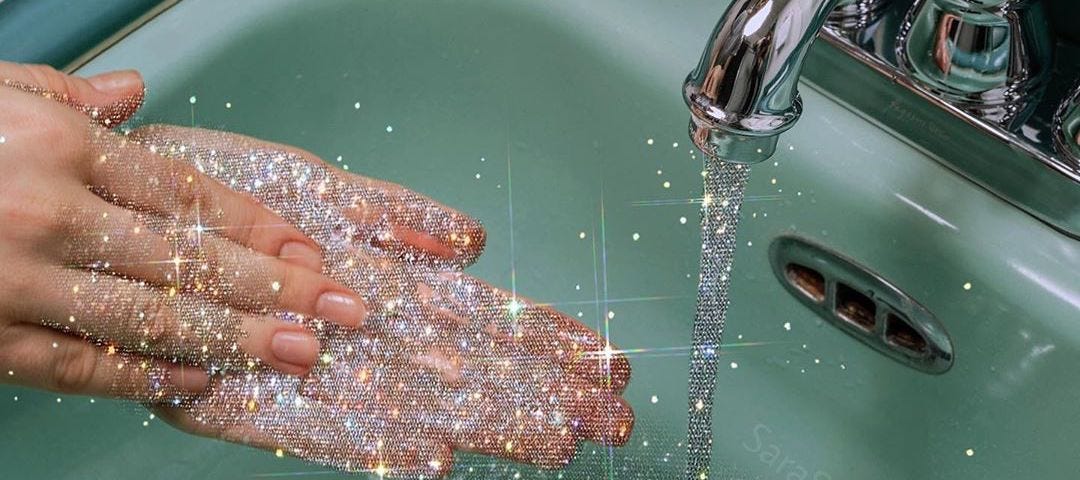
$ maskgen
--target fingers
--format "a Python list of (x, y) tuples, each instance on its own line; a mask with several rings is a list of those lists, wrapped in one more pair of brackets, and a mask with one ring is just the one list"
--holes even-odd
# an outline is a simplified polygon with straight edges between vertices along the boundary
[(141, 105), (144, 89), (142, 78), (135, 70), (129, 70), (109, 72), (85, 79), (64, 74), (47, 65), (31, 65), (0, 62), (0, 78), (6, 85), (44, 95), (73, 107), (89, 116), (96, 122), (107, 127), (115, 127), (128, 119)]
[(446, 475), (452, 467), (453, 455), (448, 443), (438, 434), (430, 433), (421, 427), (360, 414), (339, 408), (332, 408), (299, 396), (297, 381), (278, 378), (272, 374), (262, 373), (247, 379), (228, 376), (215, 380), (208, 393), (182, 411), (168, 410), (162, 417), (177, 423), (179, 427), (197, 434), (222, 438), (288, 454), (354, 472), (371, 472), (387, 478), (410, 477), (438, 478)]
[(200, 232), (208, 231), (270, 256), (283, 257), (297, 264), (316, 270), (321, 270), (321, 256), (318, 246), (294, 227), (249, 196), (232, 190), (208, 177), (186, 162), (160, 156), (121, 137), (95, 130), (91, 136), (89, 153), (79, 165), (84, 181), (106, 200), (126, 208), (151, 212), (163, 217), (176, 219), (179, 224), (190, 226)]
[(483, 329), (505, 342), (511, 342), (532, 354), (553, 359), (567, 371), (584, 377), (615, 392), (621, 392), (629, 383), (631, 368), (628, 359), (604, 338), (581, 323), (549, 307), (536, 305), (521, 297), (516, 297), (474, 277), (458, 272), (442, 272), (437, 277), (443, 281), (433, 284), (434, 293), (421, 296), (422, 300), (474, 323), (473, 327)]
[(37, 283), (37, 295), (13, 309), (30, 321), (88, 338), (98, 343), (112, 345), (124, 352), (131, 352), (177, 362), (202, 365), (219, 369), (249, 369), (253, 362), (260, 361), (281, 372), (296, 375), (304, 374), (315, 364), (320, 350), (319, 343), (312, 333), (301, 325), (285, 322), (273, 317), (250, 314), (206, 301), (194, 295), (172, 295), (138, 282), (109, 275), (77, 270), (52, 269), (48, 277), (30, 280)]
[(630, 363), (626, 356), (597, 333), (574, 319), (546, 306), (530, 305), (523, 308), (519, 322), (532, 334), (531, 341), (523, 342), (527, 349), (535, 353), (546, 352), (554, 357), (567, 371), (581, 376), (614, 392), (622, 392), (628, 385), (631, 373)]
[(65, 263), (73, 267), (98, 269), (145, 281), (164, 289), (174, 289), (175, 293), (198, 292), (213, 301), (251, 312), (282, 310), (309, 316), (317, 316), (346, 327), (357, 327), (367, 315), (363, 301), (345, 287), (316, 272), (221, 239), (213, 231), (178, 224), (174, 220), (142, 214), (109, 204), (86, 192), (81, 192), (73, 202), (83, 207), (64, 213), (63, 233), (71, 239), (61, 255)]
[(12, 373), (7, 380), (26, 386), (64, 393), (100, 396), (116, 396), (141, 402), (170, 403), (184, 401), (202, 392), (208, 384), (208, 376), (201, 369), (116, 354), (77, 338), (37, 326), (25, 324), (15, 324), (7, 334), (8, 341), (0, 352), (0, 366)]
[[(395, 184), (374, 180), (333, 169), (312, 154), (296, 148), (229, 133), (169, 126), (152, 126), (138, 129), (131, 133), (132, 138), (162, 149), (183, 146), (182, 157), (217, 167), (204, 169), (223, 183), (230, 183), (230, 176), (242, 168), (261, 168), (271, 166), (281, 169), (299, 169), (309, 173), (306, 189), (301, 195), (318, 197), (341, 209), (353, 221), (363, 225), (384, 227), (372, 239), (373, 245), (410, 259), (436, 264), (468, 265), (482, 253), (486, 235), (479, 221)], [(264, 202), (273, 203), (267, 196), (276, 192), (264, 191), (256, 194)]]

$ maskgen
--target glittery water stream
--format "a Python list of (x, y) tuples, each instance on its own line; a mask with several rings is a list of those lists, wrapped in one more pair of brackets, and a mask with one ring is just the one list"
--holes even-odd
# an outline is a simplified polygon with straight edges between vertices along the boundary
[(703, 480), (709, 477), (712, 441), (712, 406), (716, 380), (718, 358), (729, 301), (729, 289), (736, 244), (736, 233), (740, 209), (750, 171), (749, 165), (729, 163), (717, 160), (707, 160), (705, 188), (701, 211), (702, 237), (701, 270), (699, 284), (697, 310), (693, 328), (689, 378), (688, 450), (686, 479), (691, 480)]

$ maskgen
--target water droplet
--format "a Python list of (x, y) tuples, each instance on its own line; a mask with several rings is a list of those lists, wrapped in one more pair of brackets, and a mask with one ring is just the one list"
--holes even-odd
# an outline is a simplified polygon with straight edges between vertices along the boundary
[(359, 110), (361, 105), (360, 102), (355, 102), (353, 106), (354, 106), (354, 109)]
[(658, 396), (656, 395), (652, 395), (650, 401), (654, 404), (658, 403)]
[(586, 234), (583, 230), (581, 233), (580, 231), (578, 235), (579, 239), (585, 239), (587, 235)]
[(972, 284), (970, 282), (966, 282), (965, 284), (964, 282), (963, 289), (965, 290), (969, 290), (972, 288)]
[(196, 96), (192, 95), (189, 99), (189, 103), (193, 105), (197, 103), (197, 99)]
[(226, 102), (225, 104), (225, 108), (227, 109), (231, 109), (232, 107), (232, 106), (231, 102)]
[(388, 125), (387, 125), (386, 129), (385, 129), (387, 133), (391, 133), (394, 130), (392, 126)]
[(686, 217), (680, 217), (679, 220), (680, 224), (686, 224), (687, 222), (687, 221)]
[(652, 145), (654, 144), (654, 140), (651, 138), (650, 138), (646, 140), (646, 142), (648, 145)]
[(632, 235), (632, 239), (635, 241), (637, 241), (640, 239), (640, 235), (639, 233), (635, 233)]
[(739, 365), (738, 364), (737, 362), (731, 362), (730, 364), (730, 368), (733, 369), (737, 369)]

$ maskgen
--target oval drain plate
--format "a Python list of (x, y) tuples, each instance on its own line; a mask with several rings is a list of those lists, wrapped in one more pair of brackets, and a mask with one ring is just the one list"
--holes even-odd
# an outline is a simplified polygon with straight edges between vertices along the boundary
[(929, 374), (943, 374), (951, 368), (954, 358), (953, 345), (944, 327), (933, 314), (907, 294), (876, 273), (839, 254), (795, 236), (782, 236), (771, 242), (770, 258), (774, 274), (791, 294), (826, 321), (879, 352), (907, 366)]

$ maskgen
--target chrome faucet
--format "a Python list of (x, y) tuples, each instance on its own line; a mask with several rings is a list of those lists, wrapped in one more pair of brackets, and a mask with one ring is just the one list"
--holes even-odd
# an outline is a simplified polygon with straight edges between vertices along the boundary
[[(1080, 70), (1079, 38), (1068, 28), (1071, 18), (1061, 9), (1075, 9), (1075, 0), (733, 0), (711, 34), (700, 62), (683, 83), (683, 96), (692, 114), (688, 131), (697, 148), (709, 158), (745, 164), (760, 162), (774, 155), (779, 136), (797, 123), (803, 109), (797, 85), (803, 72), (817, 89), (908, 141), (918, 143), (936, 161), (1069, 236), (1080, 239)], [(820, 35), (826, 45), (810, 49)], [(1055, 19), (1066, 28), (1050, 28)]]
[(683, 89), (684, 98), (691, 111), (690, 135), (695, 144), (703, 153), (711, 158), (740, 163), (756, 163), (769, 158), (775, 151), (779, 135), (793, 126), (800, 117), (802, 106), (797, 86), (805, 55), (839, 0), (734, 0), (723, 15), (710, 37), (699, 65), (688, 76)]

